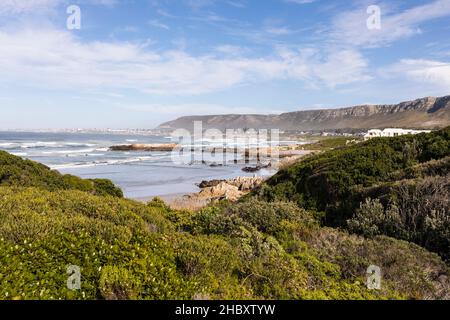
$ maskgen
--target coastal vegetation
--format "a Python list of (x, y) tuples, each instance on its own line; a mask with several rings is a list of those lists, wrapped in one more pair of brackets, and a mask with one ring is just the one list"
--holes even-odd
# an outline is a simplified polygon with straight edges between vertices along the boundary
[(450, 158), (450, 126), (445, 129), (428, 134), (390, 138), (379, 138), (355, 145), (337, 149), (307, 158), (285, 169), (281, 170), (259, 189), (253, 192), (253, 196), (270, 202), (277, 201), (293, 201), (300, 207), (323, 213), (322, 223), (327, 226), (344, 228), (368, 236), (383, 234), (416, 243), (440, 255), (446, 259), (450, 258), (449, 176)]
[[(347, 146), (353, 144), (355, 144), (361, 141), (361, 137), (351, 136), (332, 136), (328, 137), (313, 137), (317, 141), (303, 145), (301, 145), (301, 149), (315, 151), (327, 151)], [(311, 139), (311, 137), (305, 137), (305, 139)]]
[(78, 190), (97, 195), (109, 195), (117, 197), (123, 197), (122, 190), (114, 185), (110, 180), (104, 179), (83, 179), (70, 175), (63, 175), (55, 171), (51, 170), (45, 165), (29, 160), (25, 160), (4, 151), (0, 151), (0, 186), (17, 187), (35, 187), (51, 191), (66, 190)]
[[(449, 128), (426, 135), (374, 140), (308, 157), (281, 172), (236, 203), (221, 201), (196, 211), (174, 210), (158, 199), (145, 203), (124, 199), (119, 189), (109, 181), (87, 180), (61, 175), (42, 165), (0, 152), (0, 298), (5, 299), (450, 299), (450, 269), (447, 261), (450, 235), (448, 202)], [(368, 290), (366, 269), (371, 265), (378, 265), (383, 271), (382, 290)], [(80, 266), (81, 290), (72, 290), (67, 287), (68, 265)]]

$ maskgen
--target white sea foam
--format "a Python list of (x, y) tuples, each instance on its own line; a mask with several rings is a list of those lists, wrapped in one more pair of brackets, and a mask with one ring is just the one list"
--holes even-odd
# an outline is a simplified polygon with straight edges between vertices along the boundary
[(91, 153), (95, 151), (95, 149), (91, 148), (90, 149), (86, 149), (70, 150), (63, 150), (55, 151), (52, 153), (59, 154), (80, 154), (78, 153), (86, 154)]
[(57, 142), (45, 142), (39, 141), (37, 142), (32, 142), (22, 143), (20, 146), (20, 147), (25, 149), (34, 148), (53, 147), (57, 146)]
[(51, 170), (52, 169), (62, 169), (77, 168), (90, 167), (101, 166), (114, 165), (125, 164), (144, 161), (154, 159), (153, 157), (148, 156), (144, 156), (142, 157), (138, 157), (122, 159), (113, 159), (97, 161), (89, 162), (80, 162), (68, 163), (56, 165), (50, 165)]
[(49, 165), (49, 166), (52, 170), (67, 169), (72, 168), (91, 167), (95, 166), (95, 164), (93, 163), (76, 162), (74, 163), (68, 163), (57, 165)]
[(13, 143), (7, 142), (9, 143), (0, 143), (0, 148), (5, 149), (13, 149), (19, 146), (17, 143)]
[(84, 143), (72, 142), (74, 143), (70, 142), (72, 143), (64, 143), (64, 145), (74, 147), (92, 147), (96, 146), (96, 144), (88, 143)]
[(98, 145), (96, 144), (91, 143), (71, 142), (58, 142), (54, 141), (46, 142), (39, 141), (35, 142), (28, 142), (17, 144), (13, 144), (17, 147), (19, 147), (24, 149), (43, 148), (70, 148), (83, 147), (87, 148), (88, 147), (94, 147)]

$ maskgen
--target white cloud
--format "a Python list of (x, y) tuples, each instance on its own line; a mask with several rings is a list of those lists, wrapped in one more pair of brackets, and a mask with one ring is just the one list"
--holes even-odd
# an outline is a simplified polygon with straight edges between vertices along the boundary
[(366, 74), (368, 63), (365, 59), (359, 52), (352, 50), (341, 50), (329, 55), (324, 63), (319, 63), (313, 66), (314, 75), (329, 86), (334, 87), (344, 84), (358, 83), (370, 80), (372, 77)]
[(82, 42), (70, 32), (51, 29), (25, 29), (20, 31), (10, 32), (0, 31), (0, 42), (2, 46), (0, 53), (0, 82), (15, 83), (54, 88), (63, 88), (134, 89), (144, 92), (162, 94), (184, 94), (193, 95), (217, 91), (240, 85), (270, 80), (287, 79), (305, 81), (308, 85), (313, 84), (332, 87), (367, 80), (365, 73), (366, 62), (359, 53), (350, 50), (342, 51), (331, 51), (325, 54), (315, 51), (280, 50), (276, 55), (258, 58), (248, 58), (240, 56), (218, 56), (217, 52), (210, 55), (193, 56), (181, 50), (159, 52), (148, 48), (143, 44), (123, 42)]
[(367, 20), (369, 16), (363, 6), (353, 11), (348, 11), (337, 15), (334, 20), (332, 25), (331, 36), (334, 41), (349, 45), (375, 47), (389, 44), (395, 41), (413, 36), (421, 33), (420, 24), (430, 20), (450, 16), (450, 1), (446, 0), (436, 0), (432, 2), (424, 5), (414, 7), (399, 13), (392, 13), (387, 5), (380, 4), (381, 12), (381, 29), (369, 30), (367, 27)]
[(88, 3), (96, 5), (102, 5), (110, 7), (116, 6), (114, 5), (118, 4), (119, 0), (89, 0)]
[(152, 20), (148, 21), (149, 22), (147, 23), (151, 26), (162, 29), (169, 30), (170, 28), (169, 26), (163, 23), (162, 23), (158, 20)]
[(312, 3), (318, 1), (316, 0), (284, 0), (284, 2), (299, 4), (307, 4)]
[(251, 51), (247, 48), (239, 46), (230, 45), (224, 44), (226, 45), (220, 45), (215, 47), (214, 49), (219, 53), (226, 55), (237, 56), (241, 56)]
[[(60, 5), (69, 5), (72, 3), (67, 0), (1, 0), (0, 9), (0, 15), (10, 15), (31, 14), (38, 13), (47, 12), (55, 8)], [(111, 7), (117, 4), (119, 0), (82, 0), (75, 3), (82, 5), (86, 4), (93, 5), (101, 5)]]
[(292, 32), (293, 31), (286, 27), (267, 27), (265, 31), (270, 34), (275, 35), (288, 35), (292, 33)]
[(246, 3), (237, 1), (227, 1), (227, 5), (228, 4), (231, 6), (238, 8), (244, 8), (246, 7)]
[[(116, 104), (115, 107), (129, 111), (148, 112), (153, 114), (168, 115), (172, 117), (181, 116), (188, 114), (208, 115), (225, 114), (260, 114), (262, 109), (238, 106), (232, 107), (218, 104), (186, 103), (183, 104)], [(270, 114), (279, 114), (285, 112), (285, 110), (270, 110)], [(267, 111), (263, 112), (267, 114)]]
[(191, 8), (195, 10), (201, 8), (212, 5), (215, 1), (216, 0), (183, 0), (186, 4), (187, 5), (191, 7)]
[(300, 79), (312, 87), (319, 87), (324, 85), (331, 88), (352, 83), (358, 83), (372, 79), (366, 72), (368, 63), (364, 57), (357, 51), (349, 49), (342, 50), (338, 49), (330, 49), (325, 52), (312, 48), (297, 50), (291, 50), (281, 47), (278, 52), (286, 63), (286, 71), (291, 79)]
[(450, 92), (450, 63), (438, 61), (419, 59), (404, 59), (399, 62), (387, 68), (381, 70), (381, 73), (389, 77), (397, 77), (406, 79), (411, 81), (429, 84), (446, 91), (447, 93)]
[(2, 0), (0, 7), (0, 15), (13, 14), (20, 14), (33, 12), (38, 11), (51, 9), (58, 5), (63, 1), (60, 0)]

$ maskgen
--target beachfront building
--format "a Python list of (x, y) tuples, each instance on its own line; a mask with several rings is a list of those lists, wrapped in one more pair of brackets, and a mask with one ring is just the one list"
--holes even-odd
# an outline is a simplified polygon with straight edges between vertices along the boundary
[(396, 128), (387, 128), (383, 130), (377, 129), (372, 129), (367, 132), (364, 136), (364, 139), (367, 140), (372, 138), (381, 137), (393, 137), (405, 135), (412, 134), (428, 133), (432, 131), (428, 130), (415, 130)]

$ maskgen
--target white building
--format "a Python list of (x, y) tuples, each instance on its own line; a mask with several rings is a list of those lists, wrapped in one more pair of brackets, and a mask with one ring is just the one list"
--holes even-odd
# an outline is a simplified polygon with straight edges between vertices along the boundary
[(368, 133), (364, 135), (364, 139), (367, 140), (372, 138), (381, 137), (393, 137), (411, 134), (411, 135), (423, 133), (428, 133), (432, 131), (428, 130), (415, 130), (396, 128), (387, 128), (383, 130), (377, 129), (372, 129), (367, 132)]

